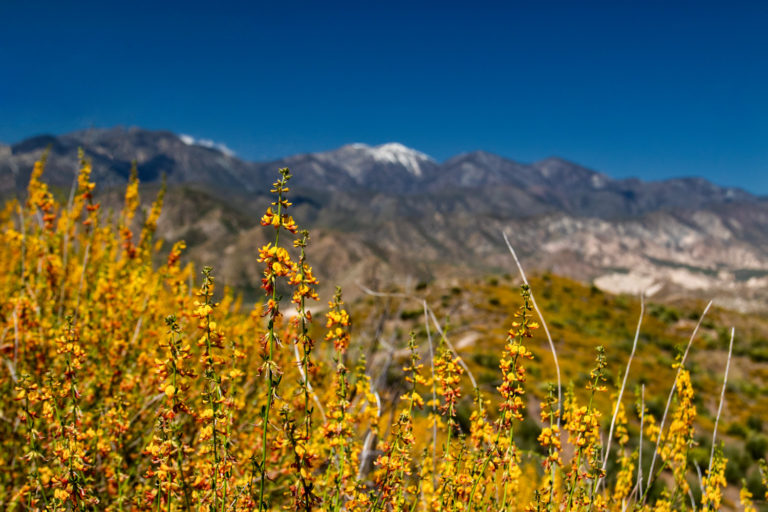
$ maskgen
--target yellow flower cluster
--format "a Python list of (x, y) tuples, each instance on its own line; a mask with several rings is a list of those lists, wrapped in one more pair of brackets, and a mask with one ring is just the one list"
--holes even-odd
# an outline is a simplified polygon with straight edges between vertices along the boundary
[(686, 477), (688, 466), (688, 453), (694, 442), (694, 423), (697, 411), (693, 402), (694, 394), (689, 371), (683, 369), (678, 376), (676, 388), (678, 403), (667, 431), (662, 435), (659, 454), (663, 462), (672, 468), (676, 484), (683, 493), (687, 494), (689, 487)]
[(722, 490), (727, 484), (725, 477), (725, 469), (727, 461), (724, 457), (722, 452), (722, 448), (718, 446), (714, 454), (712, 465), (707, 471), (707, 473), (703, 480), (702, 510), (719, 510), (722, 499)]

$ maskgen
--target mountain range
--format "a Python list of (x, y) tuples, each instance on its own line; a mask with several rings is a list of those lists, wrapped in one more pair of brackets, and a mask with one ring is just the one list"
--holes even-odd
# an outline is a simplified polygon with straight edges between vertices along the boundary
[(127, 128), (112, 128), (33, 137), (9, 146), (0, 145), (0, 196), (23, 195), (34, 161), (48, 150), (45, 178), (55, 190), (69, 191), (77, 169), (77, 151), (80, 146), (93, 164), (93, 175), (106, 202), (116, 202), (135, 159), (144, 189), (150, 193), (164, 174), (170, 189), (158, 234), (170, 241), (183, 238), (189, 242), (191, 259), (216, 267), (222, 281), (247, 291), (256, 289), (260, 270), (254, 254), (267, 235), (257, 222), (269, 200), (268, 191), (280, 167), (291, 168), (296, 221), (310, 228), (314, 237), (310, 254), (323, 281), (356, 289), (356, 283), (375, 287), (434, 279), (452, 279), (467, 274), (480, 276), (513, 270), (501, 233), (505, 230), (528, 268), (587, 280), (608, 291), (649, 294), (670, 298), (676, 296), (712, 296), (725, 305), (745, 309), (764, 309), (768, 292), (768, 200), (734, 187), (722, 187), (700, 178), (682, 178), (659, 181), (617, 179), (560, 158), (550, 158), (526, 165), (483, 151), (462, 154), (442, 162), (397, 143), (379, 145), (351, 144), (331, 151), (296, 155), (269, 162), (242, 161), (224, 147), (169, 132)]

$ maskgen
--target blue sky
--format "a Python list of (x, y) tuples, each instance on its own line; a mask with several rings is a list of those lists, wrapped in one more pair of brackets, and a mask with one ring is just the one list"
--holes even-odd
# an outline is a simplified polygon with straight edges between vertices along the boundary
[(480, 148), (528, 163), (555, 154), (617, 177), (636, 176), (646, 179), (694, 175), (768, 195), (768, 2), (635, 2), (616, 0), (601, 2), (348, 2), (142, 2), (48, 2), (1, 0), (0, 11), (0, 140), (8, 144), (38, 133), (58, 133), (95, 126), (132, 125), (189, 134), (226, 144), (244, 158), (263, 160), (295, 153), (329, 149), (351, 142), (401, 142), (440, 159)]

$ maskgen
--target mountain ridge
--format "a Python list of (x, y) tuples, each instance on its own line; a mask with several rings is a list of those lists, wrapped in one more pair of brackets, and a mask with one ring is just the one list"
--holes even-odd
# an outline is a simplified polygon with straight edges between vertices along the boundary
[(158, 235), (170, 241), (187, 239), (191, 259), (206, 264), (216, 262), (223, 282), (244, 289), (256, 288), (261, 273), (252, 256), (265, 237), (257, 222), (269, 202), (268, 191), (280, 167), (290, 167), (293, 177), (291, 184), (296, 220), (311, 229), (319, 276), (354, 289), (357, 283), (386, 285), (387, 279), (446, 279), (453, 275), (496, 273), (509, 270), (509, 256), (500, 234), (506, 230), (528, 268), (555, 271), (569, 277), (592, 282), (609, 291), (636, 293), (648, 288), (661, 295), (713, 293), (743, 309), (766, 306), (768, 296), (768, 200), (735, 187), (722, 187), (701, 178), (680, 178), (647, 182), (635, 178), (617, 179), (556, 156), (526, 165), (486, 151), (465, 152), (439, 163), (420, 152), (395, 143), (376, 146), (352, 144), (324, 152), (293, 155), (268, 162), (245, 162), (207, 140), (201, 145), (167, 131), (117, 128), (27, 139), (0, 151), (0, 194), (23, 196), (34, 161), (50, 146), (44, 179), (60, 190), (69, 191), (78, 167), (77, 148), (82, 146), (93, 163), (93, 176), (105, 201), (117, 207), (134, 158), (145, 190), (151, 191), (165, 174), (169, 188), (165, 210), (158, 226)]
[[(10, 148), (11, 156), (18, 157), (37, 152), (41, 154), (47, 147), (55, 157), (77, 145), (84, 148), (89, 156), (126, 161), (138, 160), (141, 167), (158, 167), (158, 162), (142, 159), (140, 152), (129, 159), (124, 149), (132, 150), (147, 145), (147, 139), (154, 141), (164, 150), (174, 149), (172, 143), (185, 146), (194, 151), (206, 151), (248, 166), (261, 166), (285, 162), (299, 162), (303, 159), (314, 158), (345, 168), (352, 177), (360, 174), (360, 162), (349, 162), (366, 158), (375, 161), (408, 167), (412, 175), (425, 181), (436, 178), (432, 173), (416, 169), (413, 160), (441, 168), (456, 166), (457, 161), (472, 159), (478, 161), (495, 161), (492, 165), (504, 165), (519, 171), (525, 169), (534, 170), (551, 185), (553, 181), (583, 181), (588, 178), (596, 184), (595, 188), (602, 188), (606, 183), (639, 186), (653, 184), (669, 184), (681, 181), (694, 181), (705, 187), (713, 188), (744, 198), (748, 196), (757, 198), (762, 197), (739, 187), (722, 186), (697, 176), (685, 176), (649, 181), (634, 177), (619, 179), (559, 156), (552, 156), (530, 163), (522, 163), (500, 155), (483, 150), (476, 150), (455, 155), (440, 162), (424, 153), (396, 142), (373, 145), (362, 143), (350, 143), (337, 148), (319, 152), (301, 153), (264, 161), (254, 161), (241, 159), (224, 145), (205, 139), (195, 139), (190, 136), (165, 130), (147, 130), (136, 127), (117, 127), (108, 128), (95, 128), (70, 132), (61, 135), (43, 134), (32, 136), (12, 144), (0, 144), (0, 148)], [(123, 164), (116, 173), (122, 179), (128, 179)], [(146, 172), (148, 182), (157, 179), (156, 172)], [(111, 155), (106, 152), (107, 147), (118, 152)], [(0, 157), (7, 159), (9, 155), (0, 150)], [(116, 141), (124, 142), (123, 147), (116, 147)], [(407, 164), (403, 161), (397, 158), (410, 159)], [(125, 143), (129, 137), (133, 139), (129, 144)], [(358, 149), (358, 154), (348, 154)], [(533, 177), (529, 171), (527, 178)]]

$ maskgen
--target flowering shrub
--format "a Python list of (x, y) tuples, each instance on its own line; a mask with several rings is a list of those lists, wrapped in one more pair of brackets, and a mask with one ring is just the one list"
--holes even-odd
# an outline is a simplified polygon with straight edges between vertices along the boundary
[[(429, 364), (421, 363), (423, 341), (412, 334), (402, 360), (406, 392), (391, 403), (383, 403), (364, 360), (353, 361), (348, 350), (354, 343), (350, 317), (339, 289), (328, 305), (324, 326), (314, 324), (310, 306), (318, 300), (317, 281), (307, 260), (310, 238), (290, 215), (289, 170), (283, 169), (272, 190), (276, 198), (261, 220), (275, 238), (259, 250), (265, 300), (248, 312), (231, 290), (217, 290), (214, 270), (206, 266), (200, 275), (180, 263), (185, 243), (175, 243), (162, 264), (157, 265), (162, 243), (152, 240), (164, 198), (162, 190), (141, 223), (138, 181), (134, 172), (127, 187), (121, 213), (106, 217), (94, 198), (90, 164), (83, 159), (72, 200), (59, 204), (41, 179), (45, 162), (35, 163), (25, 203), (9, 202), (0, 213), (0, 348), (4, 369), (0, 381), (5, 392), (0, 425), (3, 470), (0, 474), (0, 502), (6, 510), (168, 510), (237, 511), (248, 510), (574, 510), (593, 511), (717, 509), (722, 505), (727, 460), (719, 448), (698, 484), (702, 497), (692, 497), (688, 451), (694, 446), (694, 387), (681, 359), (668, 424), (639, 407), (640, 440), (630, 439), (627, 415), (621, 392), (614, 395), (614, 407), (600, 410), (596, 396), (606, 393), (606, 355), (600, 348), (583, 390), (550, 388), (539, 405), (530, 397), (527, 366), (535, 357), (526, 344), (538, 328), (531, 289), (523, 285), (521, 306), (509, 330), (499, 364), (500, 384), (491, 396), (484, 396), (458, 353), (443, 335)], [(524, 449), (517, 440), (529, 408), (538, 410), (537, 449)], [(650, 473), (641, 467), (642, 436), (660, 460)], [(473, 397), (468, 422), (459, 421), (460, 398)], [(746, 510), (754, 510), (752, 494), (744, 487), (740, 496)], [(605, 437), (608, 422), (614, 439)]]

